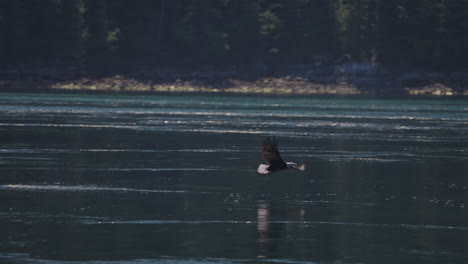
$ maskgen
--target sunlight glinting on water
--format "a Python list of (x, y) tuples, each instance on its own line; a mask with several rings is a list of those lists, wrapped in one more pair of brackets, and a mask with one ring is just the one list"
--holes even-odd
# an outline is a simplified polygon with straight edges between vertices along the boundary
[[(213, 109), (187, 108), (155, 108), (145, 109), (118, 107), (114, 108), (110, 107), (87, 107), (83, 104), (75, 107), (69, 107), (65, 106), (57, 107), (20, 107), (16, 106), (8, 107), (0, 107), (0, 111), (10, 114), (39, 114), (43, 115), (50, 114), (77, 114), (90, 116), (88, 117), (111, 114), (141, 116), (147, 115), (166, 116), (209, 116), (242, 117), (299, 118), (306, 118), (359, 119), (400, 120), (411, 120), (420, 121), (431, 120), (454, 121), (463, 121), (463, 117), (455, 118), (456, 115), (452, 117), (440, 116), (440, 114), (429, 112), (406, 112), (405, 109), (394, 109), (400, 111), (390, 112), (385, 109), (358, 109), (354, 108), (341, 111), (325, 108), (319, 111), (315, 109), (306, 108), (300, 111), (289, 109), (294, 106), (289, 104), (289, 108), (281, 109)], [(455, 115), (460, 112), (452, 111)]]
[[(375, 140), (397, 141), (414, 140), (423, 142), (467, 140), (468, 121), (461, 105), (436, 105), (423, 101), (414, 106), (410, 103), (394, 105), (392, 101), (363, 101), (363, 104), (349, 104), (348, 100), (341, 104), (334, 102), (328, 104), (316, 99), (287, 100), (283, 103), (263, 103), (253, 104), (237, 98), (221, 102), (199, 98), (192, 100), (157, 98), (150, 99), (143, 97), (106, 99), (103, 104), (98, 97), (85, 97), (78, 101), (74, 101), (72, 96), (63, 96), (62, 100), (40, 99), (24, 96), (29, 99), (17, 97), (19, 105), (9, 101), (2, 101), (6, 104), (0, 106), (0, 112), (26, 118), (24, 123), (0, 122), (0, 127), (48, 127), (81, 128), (124, 129), (143, 131), (160, 131), (206, 133), (270, 134), (274, 133), (280, 136), (295, 137), (314, 137), (328, 139), (360, 139), (364, 137)], [(41, 115), (41, 121), (29, 120), (29, 116)], [(438, 132), (431, 137), (425, 136), (426, 131)], [(405, 131), (412, 134), (399, 135)], [(40, 105), (30, 105), (39, 101)], [(348, 131), (356, 130), (355, 134)], [(57, 115), (64, 118), (57, 119)]]
[[(81, 263), (86, 264), (231, 264), (254, 263), (258, 263), (258, 259), (239, 259), (217, 258), (183, 258), (168, 256), (163, 256), (158, 258), (146, 259), (116, 260), (99, 260), (95, 261), (91, 260), (90, 261), (56, 260), (43, 259), (32, 256), (28, 254), (14, 253), (0, 253), (0, 260), (11, 261), (15, 263), (47, 264), (77, 264)], [(318, 262), (308, 261), (299, 261), (280, 258), (282, 259), (267, 258), (262, 260), (262, 263), (275, 263), (298, 264), (318, 264)]]
[(99, 192), (103, 191), (122, 192), (128, 192), (151, 193), (185, 193), (188, 191), (178, 190), (157, 190), (141, 189), (127, 188), (111, 187), (90, 185), (88, 186), (78, 185), (74, 186), (60, 185), (42, 185), (20, 184), (8, 184), (6, 185), (0, 185), (0, 189), (5, 190), (12, 190), (35, 191), (63, 191), (80, 192), (84, 191), (89, 192)]
[[(221, 224), (244, 225), (255, 225), (259, 224), (259, 221), (251, 220), (244, 221), (236, 220), (174, 220), (167, 219), (161, 220), (160, 219), (154, 220), (127, 220), (113, 219), (83, 216), (65, 215), (46, 215), (23, 213), (15, 214), (15, 217), (21, 216), (25, 217), (25, 221), (36, 218), (44, 219), (51, 219), (62, 218), (65, 222), (67, 218), (71, 221), (75, 222), (79, 219), (79, 223), (87, 225), (210, 225)], [(378, 224), (372, 223), (350, 222), (315, 221), (299, 221), (287, 220), (283, 221), (275, 220), (268, 220), (267, 223), (272, 224), (299, 225), (306, 227), (312, 228), (317, 225), (327, 225), (352, 226), (366, 228), (404, 229), (430, 230), (432, 229), (468, 231), (468, 227), (458, 226), (429, 225), (403, 224)], [(11, 215), (7, 215), (0, 215), (0, 217), (8, 217)]]
[[(161, 94), (152, 95), (4, 94), (0, 95), (0, 131), (2, 142), (0, 150), (0, 193), (4, 198), (0, 204), (0, 233), (6, 234), (0, 241), (0, 263), (67, 264), (182, 263), (189, 264), (280, 263), (303, 264), (328, 263), (373, 263), (392, 255), (386, 263), (412, 263), (422, 257), (441, 263), (466, 263), (456, 261), (466, 258), (463, 242), (468, 230), (464, 216), (468, 209), (465, 194), (468, 189), (465, 175), (468, 158), (468, 114), (465, 100), (448, 100), (416, 98), (388, 99), (292, 97), (221, 96)], [(279, 138), (281, 155), (286, 160), (308, 165), (306, 171), (288, 170), (259, 176), (255, 169), (262, 160), (262, 140), (271, 134)]]

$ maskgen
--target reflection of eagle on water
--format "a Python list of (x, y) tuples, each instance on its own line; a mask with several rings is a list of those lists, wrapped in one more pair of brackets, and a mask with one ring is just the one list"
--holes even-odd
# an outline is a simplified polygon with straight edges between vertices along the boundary
[(274, 136), (271, 140), (268, 136), (263, 142), (263, 146), (262, 153), (265, 160), (269, 165), (264, 164), (260, 164), (257, 169), (257, 172), (261, 174), (269, 174), (272, 172), (293, 168), (303, 171), (305, 170), (305, 163), (300, 166), (293, 162), (284, 162), (277, 148), (278, 142)]

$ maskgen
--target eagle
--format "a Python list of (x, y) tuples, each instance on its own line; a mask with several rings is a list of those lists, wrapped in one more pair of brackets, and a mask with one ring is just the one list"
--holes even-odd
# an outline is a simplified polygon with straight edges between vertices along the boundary
[(270, 174), (270, 173), (291, 168), (296, 169), (303, 171), (305, 170), (305, 163), (300, 166), (293, 162), (285, 162), (282, 158), (277, 148), (278, 142), (274, 135), (271, 140), (269, 136), (263, 140), (262, 149), (262, 153), (265, 160), (269, 165), (265, 164), (260, 164), (257, 169), (258, 174)]

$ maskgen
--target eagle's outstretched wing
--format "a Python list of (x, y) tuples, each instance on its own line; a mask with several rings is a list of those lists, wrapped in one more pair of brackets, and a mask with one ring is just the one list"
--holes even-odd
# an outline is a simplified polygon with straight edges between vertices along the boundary
[(280, 165), (285, 164), (277, 148), (277, 146), (278, 142), (274, 136), (271, 140), (268, 136), (265, 140), (264, 140), (262, 145), (263, 145), (262, 153), (265, 160), (271, 165)]

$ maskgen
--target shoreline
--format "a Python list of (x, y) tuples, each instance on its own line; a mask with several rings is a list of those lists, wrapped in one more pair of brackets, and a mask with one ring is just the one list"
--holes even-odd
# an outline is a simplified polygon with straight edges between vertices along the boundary
[[(223, 94), (296, 95), (353, 96), (412, 96), (451, 97), (463, 97), (468, 96), (468, 89), (456, 89), (439, 82), (430, 83), (413, 87), (389, 87), (381, 84), (387, 80), (374, 79), (363, 85), (345, 81), (339, 82), (316, 82), (299, 77), (265, 77), (252, 80), (245, 80), (232, 78), (214, 79), (197, 79), (185, 80), (179, 79), (168, 81), (156, 81), (145, 79), (138, 79), (128, 76), (115, 75), (110, 77), (92, 78), (86, 77), (60, 81), (55, 81), (38, 79), (16, 80), (0, 80), (0, 92), (53, 92), (57, 91), (64, 92), (133, 93), (204, 93)], [(378, 90), (374, 87), (383, 87)]]

